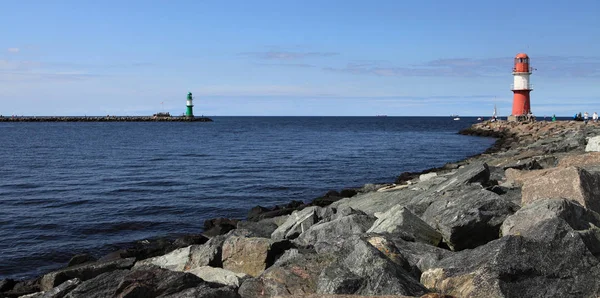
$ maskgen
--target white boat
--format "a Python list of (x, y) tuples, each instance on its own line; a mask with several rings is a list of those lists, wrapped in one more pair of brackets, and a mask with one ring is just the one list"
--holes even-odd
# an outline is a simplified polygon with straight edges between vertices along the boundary
[(478, 117), (477, 119), (478, 121), (482, 121), (484, 119), (482, 117)]
[(455, 118), (452, 119), (456, 121), (460, 120), (460, 118), (459, 117), (455, 117)]

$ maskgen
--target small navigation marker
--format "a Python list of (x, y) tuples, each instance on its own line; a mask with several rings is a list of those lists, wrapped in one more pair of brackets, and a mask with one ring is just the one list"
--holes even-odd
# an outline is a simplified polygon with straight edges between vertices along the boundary
[(192, 100), (193, 102), (193, 97), (191, 92), (188, 92), (187, 99), (187, 101), (186, 117), (194, 117), (193, 112), (193, 105)]

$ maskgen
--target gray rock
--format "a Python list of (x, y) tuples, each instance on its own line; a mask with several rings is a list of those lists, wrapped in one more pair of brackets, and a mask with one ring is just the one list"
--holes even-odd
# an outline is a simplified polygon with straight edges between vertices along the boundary
[(269, 268), (258, 277), (245, 280), (240, 287), (238, 293), (244, 298), (285, 296), (294, 295), (299, 296), (311, 294), (315, 294), (317, 289), (317, 281), (322, 270), (335, 260), (334, 256), (326, 254), (319, 255), (312, 252), (305, 251), (297, 257), (283, 262), (278, 262)]
[(79, 254), (72, 257), (68, 263), (67, 267), (68, 266), (69, 267), (90, 262), (94, 262), (98, 260), (91, 255), (83, 253), (85, 254)]
[(88, 263), (70, 267), (46, 274), (40, 279), (40, 287), (42, 291), (47, 291), (70, 279), (78, 278), (83, 281), (93, 278), (103, 273), (119, 269), (129, 269), (135, 264), (135, 258), (128, 258), (126, 259), (121, 259), (113, 261), (104, 262)]
[(224, 235), (220, 235), (210, 239), (209, 241), (202, 245), (194, 245), (190, 247), (189, 259), (187, 264), (185, 265), (184, 270), (190, 270), (196, 268), (205, 266), (218, 267), (222, 267), (222, 247), (225, 240), (228, 236)]
[(15, 280), (11, 279), (2, 279), (4, 280), (0, 280), (0, 292), (4, 292), (12, 290), (12, 289), (16, 283)]
[(98, 298), (113, 297), (115, 296), (115, 292), (121, 281), (129, 272), (129, 270), (116, 270), (111, 272), (107, 272), (99, 275), (92, 279), (83, 282), (66, 296), (68, 298)]
[(247, 275), (243, 273), (237, 273), (221, 268), (216, 268), (208, 266), (199, 267), (189, 271), (188, 272), (195, 275), (199, 277), (205, 281), (230, 286), (239, 287), (243, 279), (247, 277)]
[(271, 239), (254, 237), (248, 237), (232, 235), (227, 238), (223, 244), (222, 253), (223, 268), (238, 273), (244, 273), (251, 276), (256, 277), (275, 262), (277, 256), (281, 255), (292, 246), (290, 242), (286, 240), (282, 241), (276, 241)]
[(437, 173), (433, 172), (429, 172), (431, 173), (421, 174), (419, 177), (419, 181), (423, 182), (426, 181), (427, 181), (435, 177), (437, 177)]
[(172, 271), (154, 266), (148, 266), (135, 271), (131, 271), (122, 278), (115, 292), (115, 296), (120, 297), (158, 297), (171, 295), (182, 291), (189, 288), (193, 288), (205, 283), (202, 279), (190, 273), (178, 272)]
[(44, 298), (60, 298), (64, 297), (71, 291), (77, 287), (81, 282), (82, 281), (77, 278), (76, 278), (64, 282), (58, 286), (50, 290), (45, 292), (41, 297)]
[(310, 245), (319, 242), (330, 242), (331, 240), (344, 239), (352, 235), (365, 233), (376, 219), (374, 217), (364, 214), (353, 214), (347, 216), (341, 217), (328, 222), (320, 223), (312, 226), (298, 237), (294, 242), (303, 245)]
[(189, 260), (191, 246), (188, 247), (177, 249), (165, 255), (155, 257), (139, 261), (133, 266), (134, 270), (139, 267), (147, 265), (155, 265), (162, 268), (175, 271), (184, 271), (185, 267)]
[(434, 246), (438, 245), (442, 238), (441, 234), (435, 230), (420, 218), (403, 206), (398, 205), (385, 212), (375, 214), (377, 219), (367, 232), (370, 233), (391, 233), (389, 234), (401, 233), (410, 237), (416, 241), (426, 243)]
[[(424, 287), (399, 265), (392, 261), (366, 240), (358, 236), (353, 236), (344, 243), (342, 248), (338, 253), (338, 259), (327, 267), (324, 273), (319, 276), (318, 285), (318, 289), (331, 292), (318, 292), (318, 294), (348, 294), (371, 295), (402, 295), (419, 296), (424, 294), (428, 291)], [(352, 287), (346, 287), (350, 282), (354, 282), (358, 286)], [(344, 276), (335, 275), (331, 273), (348, 274)]]
[[(395, 251), (398, 251), (407, 262), (410, 267), (410, 272), (415, 278), (420, 279), (421, 273), (429, 269), (433, 268), (438, 261), (446, 257), (453, 255), (455, 253), (450, 251), (429, 245), (423, 243), (407, 241), (400, 238), (387, 235), (376, 236), (379, 237), (390, 237), (386, 240), (390, 242), (395, 246)], [(370, 243), (374, 242), (370, 239), (368, 239)], [(379, 250), (386, 254), (385, 251)], [(393, 259), (392, 257), (388, 256), (388, 258)]]
[(300, 211), (294, 211), (286, 221), (285, 223), (280, 226), (272, 233), (271, 238), (276, 240), (289, 239), (293, 239), (305, 231), (313, 225), (318, 221), (317, 211), (319, 207), (314, 206), (312, 207), (306, 208)]
[(269, 219), (264, 219), (257, 222), (251, 221), (242, 221), (238, 222), (237, 227), (239, 229), (245, 229), (251, 232), (251, 237), (257, 237), (270, 238), (272, 233), (278, 228), (278, 226), (273, 218), (267, 218)]
[(240, 297), (237, 292), (237, 288), (233, 287), (226, 287), (212, 288), (206, 285), (201, 285), (194, 288), (189, 288), (175, 294), (162, 296), (162, 297), (167, 298), (238, 298)]
[(361, 211), (369, 215), (373, 215), (377, 212), (384, 212), (396, 205), (403, 205), (407, 201), (423, 192), (421, 191), (414, 191), (404, 188), (406, 189), (402, 189), (384, 192), (371, 192), (360, 194), (350, 198), (346, 198), (332, 204), (331, 207), (341, 210), (344, 208), (350, 208)]
[(465, 250), (441, 260), (432, 268), (424, 272), (421, 277), (421, 283), (431, 290), (459, 297), (596, 297), (600, 292), (600, 273), (598, 261), (587, 249), (582, 239), (569, 226), (563, 219), (553, 218), (540, 222), (537, 226), (537, 233), (531, 233), (528, 237), (514, 236), (507, 236), (472, 250)]
[(464, 168), (460, 168), (454, 175), (449, 176), (448, 180), (440, 184), (435, 190), (437, 192), (441, 192), (445, 190), (453, 187), (475, 183), (485, 184), (489, 181), (490, 173), (487, 163), (474, 163), (465, 166)]
[(519, 209), (518, 205), (503, 199), (499, 195), (476, 186), (467, 187), (451, 196), (444, 196), (430, 205), (425, 212), (422, 217), (429, 225), (433, 227), (442, 234), (443, 240), (451, 249), (456, 251), (468, 248), (473, 248), (498, 238), (500, 227), (505, 218), (514, 213)]
[(593, 137), (592, 137), (587, 140), (587, 144), (585, 148), (585, 151), (588, 152), (600, 152), (600, 136), (595, 136)]

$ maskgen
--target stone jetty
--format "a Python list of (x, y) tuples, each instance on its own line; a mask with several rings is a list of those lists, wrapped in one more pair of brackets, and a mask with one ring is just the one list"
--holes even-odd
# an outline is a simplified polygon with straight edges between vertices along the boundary
[(174, 116), (167, 117), (145, 116), (13, 116), (9, 117), (5, 116), (0, 116), (0, 122), (212, 122), (212, 118), (202, 117), (196, 117)]
[(482, 154), (418, 173), (402, 173), (394, 183), (330, 192), (309, 202), (294, 201), (282, 206), (252, 208), (245, 220), (220, 218), (206, 221), (204, 233), (172, 240), (165, 239), (142, 241), (105, 256), (75, 255), (65, 267), (34, 279), (17, 281), (8, 279), (0, 281), (0, 297), (189, 297), (444, 297), (599, 297), (600, 290), (600, 127), (597, 123), (559, 122), (510, 123), (501, 121), (479, 123), (460, 133), (498, 138), (496, 144)]

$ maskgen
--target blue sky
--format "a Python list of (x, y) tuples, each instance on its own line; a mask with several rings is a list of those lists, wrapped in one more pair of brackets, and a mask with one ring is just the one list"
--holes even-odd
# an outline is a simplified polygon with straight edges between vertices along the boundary
[(532, 111), (537, 115), (571, 115), (576, 112), (600, 110), (600, 0), (558, 1), (374, 1), (333, 0), (223, 1), (54, 1), (0, 1), (0, 115), (147, 115), (163, 110), (178, 115), (184, 113), (186, 93), (191, 90), (195, 96), (195, 113), (214, 116), (235, 115), (287, 115), (368, 116), (382, 114), (393, 116), (444, 116), (449, 114), (490, 116), (495, 102), (501, 116), (511, 112), (512, 57), (520, 52), (528, 53), (536, 70), (530, 79), (535, 88), (531, 95)]

